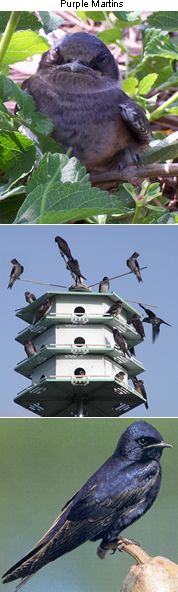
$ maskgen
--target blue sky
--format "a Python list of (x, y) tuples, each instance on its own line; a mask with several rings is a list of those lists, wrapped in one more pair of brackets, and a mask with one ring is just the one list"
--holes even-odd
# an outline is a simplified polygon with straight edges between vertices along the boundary
[[(111, 289), (126, 299), (158, 306), (154, 309), (161, 318), (170, 323), (172, 327), (162, 325), (159, 340), (153, 345), (151, 341), (151, 327), (145, 324), (146, 340), (137, 347), (137, 358), (142, 361), (146, 369), (143, 377), (148, 394), (149, 411), (143, 405), (126, 415), (130, 417), (178, 416), (178, 404), (176, 374), (177, 352), (177, 279), (175, 263), (178, 243), (177, 228), (172, 226), (120, 226), (74, 225), (14, 226), (1, 226), (0, 248), (1, 258), (0, 289), (1, 295), (1, 331), (2, 339), (1, 360), (1, 384), (0, 417), (30, 417), (35, 416), (14, 403), (13, 399), (17, 393), (30, 384), (28, 380), (14, 372), (14, 367), (23, 357), (22, 346), (14, 341), (15, 335), (26, 326), (21, 320), (15, 317), (15, 309), (25, 305), (24, 292), (28, 290), (33, 291), (38, 297), (50, 288), (28, 282), (29, 279), (60, 284), (67, 286), (71, 285), (71, 278), (59, 253), (54, 237), (59, 235), (66, 239), (74, 256), (79, 260), (82, 272), (87, 278), (89, 285), (100, 281), (105, 274), (110, 277), (127, 272), (126, 260), (135, 250), (140, 253), (139, 266), (148, 266), (143, 272), (143, 283), (139, 284), (133, 275), (111, 281)], [(7, 290), (8, 279), (11, 268), (10, 262), (13, 257), (17, 258), (25, 268), (21, 281), (16, 282), (12, 290)]]

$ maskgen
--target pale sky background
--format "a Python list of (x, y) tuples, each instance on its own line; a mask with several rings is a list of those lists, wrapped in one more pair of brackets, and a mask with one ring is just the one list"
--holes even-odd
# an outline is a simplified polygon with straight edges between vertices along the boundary
[[(142, 376), (148, 393), (149, 407), (148, 412), (143, 405), (125, 415), (131, 417), (178, 416), (178, 398), (176, 372), (177, 366), (177, 284), (176, 264), (178, 241), (177, 226), (124, 226), (72, 225), (16, 226), (1, 226), (0, 248), (1, 260), (0, 282), (1, 304), (1, 384), (0, 417), (34, 417), (33, 413), (27, 411), (13, 402), (13, 398), (22, 390), (30, 385), (30, 381), (15, 372), (14, 368), (18, 362), (24, 358), (24, 349), (14, 339), (26, 324), (15, 316), (15, 310), (25, 305), (24, 292), (29, 289), (38, 297), (51, 288), (36, 285), (28, 282), (29, 279), (61, 284), (68, 286), (72, 283), (70, 274), (66, 269), (54, 239), (56, 235), (62, 236), (68, 243), (74, 256), (79, 260), (82, 273), (86, 276), (89, 284), (99, 281), (105, 275), (110, 277), (127, 272), (126, 259), (135, 251), (140, 253), (139, 264), (148, 268), (143, 271), (143, 283), (139, 284), (133, 274), (111, 282), (111, 290), (125, 299), (157, 305), (154, 309), (161, 318), (170, 323), (173, 327), (161, 326), (160, 336), (154, 346), (151, 341), (151, 327), (145, 324), (146, 337), (145, 342), (136, 347), (137, 358), (144, 364), (146, 371)], [(17, 281), (11, 290), (7, 290), (8, 279), (11, 269), (11, 260), (15, 256), (25, 268), (22, 279), (28, 281)]]

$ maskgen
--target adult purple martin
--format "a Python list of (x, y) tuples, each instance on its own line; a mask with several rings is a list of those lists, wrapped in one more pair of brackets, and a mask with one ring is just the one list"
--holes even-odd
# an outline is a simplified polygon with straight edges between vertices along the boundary
[(139, 282), (143, 282), (140, 271), (139, 263), (138, 263), (137, 259), (139, 256), (140, 255), (136, 252), (135, 251), (127, 261), (126, 260), (127, 265), (130, 269), (136, 276)]
[(24, 271), (24, 267), (18, 262), (16, 258), (13, 258), (11, 261), (11, 262), (13, 265), (10, 276), (9, 285), (8, 283), (8, 288), (10, 288), (11, 289), (14, 283), (20, 276), (23, 272)]
[(28, 304), (32, 304), (35, 300), (36, 302), (36, 298), (34, 294), (28, 291), (26, 291), (24, 295), (25, 295), (25, 299)]
[(33, 323), (34, 324), (40, 320), (50, 312), (52, 305), (52, 300), (51, 298), (47, 298), (43, 304), (38, 308), (35, 314), (35, 319)]
[(110, 287), (109, 278), (106, 276), (104, 276), (102, 281), (99, 284), (99, 293), (104, 293), (108, 292)]
[(134, 346), (130, 347), (129, 348), (129, 349), (131, 356), (136, 356), (135, 351), (135, 350)]
[(132, 377), (132, 381), (134, 385), (136, 391), (142, 395), (144, 399), (144, 403), (147, 410), (148, 408), (148, 400), (146, 391), (143, 380), (139, 379), (135, 376), (136, 377)]
[(29, 341), (25, 341), (24, 345), (24, 349), (27, 356), (30, 357), (34, 356), (36, 352), (36, 349), (33, 343), (31, 342), (33, 341), (27, 340)]
[(67, 259), (71, 260), (73, 259), (72, 254), (68, 245), (66, 241), (62, 238), (58, 236), (55, 237), (55, 242), (56, 242), (59, 248), (61, 256), (64, 258), (64, 254), (67, 258)]
[(164, 448), (172, 446), (164, 441), (159, 432), (150, 424), (143, 421), (139, 421), (131, 424), (123, 433), (112, 456), (107, 460), (69, 500), (62, 509), (61, 513), (48, 531), (30, 552), (26, 555), (4, 574), (2, 582), (6, 583), (21, 578), (19, 586), (23, 584), (34, 574), (45, 565), (79, 546), (87, 541), (95, 541), (102, 539), (97, 555), (102, 556), (101, 551), (105, 552), (109, 546), (114, 548), (120, 539), (122, 531), (132, 524), (148, 511), (154, 502), (159, 492), (161, 481), (161, 471), (160, 460)]
[(150, 140), (150, 127), (143, 110), (120, 89), (119, 70), (116, 62), (108, 47), (94, 35), (84, 32), (77, 32), (71, 35), (66, 34), (56, 45), (43, 55), (37, 72), (23, 83), (22, 88), (32, 95), (35, 101), (37, 109), (50, 117), (54, 125), (53, 136), (67, 150), (72, 147), (73, 153), (88, 170), (106, 170), (125, 166), (137, 162), (137, 155)]
[(114, 302), (106, 312), (104, 315), (105, 316), (109, 315), (112, 316), (116, 316), (116, 317), (121, 313), (123, 306), (122, 302), (120, 300), (116, 300), (118, 301)]
[(74, 277), (77, 286), (78, 281), (80, 282), (78, 283), (83, 283), (82, 280), (82, 279), (86, 280), (86, 279), (81, 273), (78, 260), (71, 258), (67, 263), (66, 268), (70, 271), (72, 276)]
[(171, 327), (171, 325), (160, 318), (154, 313), (150, 310), (146, 308), (141, 304), (138, 305), (145, 311), (148, 316), (143, 319), (143, 322), (147, 323), (152, 324), (152, 342), (155, 342), (156, 338), (159, 336), (160, 330), (160, 325), (162, 324), (166, 324), (166, 325)]
[(128, 347), (127, 343), (122, 334), (119, 330), (114, 328), (113, 331), (113, 336), (116, 344), (121, 350), (124, 354), (131, 358), (132, 357), (128, 348)]
[(140, 315), (134, 314), (130, 322), (131, 322), (137, 332), (137, 334), (138, 332), (143, 339), (145, 336), (144, 328), (141, 320), (139, 316)]

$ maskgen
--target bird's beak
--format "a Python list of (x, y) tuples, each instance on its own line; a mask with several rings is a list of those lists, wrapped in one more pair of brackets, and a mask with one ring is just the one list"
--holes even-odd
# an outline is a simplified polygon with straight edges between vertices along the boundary
[(146, 449), (153, 448), (173, 448), (173, 445), (170, 444), (163, 441), (161, 441), (161, 442), (153, 444), (151, 444), (147, 446), (146, 445)]

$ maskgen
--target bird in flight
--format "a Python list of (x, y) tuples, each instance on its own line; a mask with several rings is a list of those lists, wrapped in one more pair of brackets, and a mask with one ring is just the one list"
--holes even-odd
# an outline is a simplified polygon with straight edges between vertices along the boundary
[(141, 275), (139, 264), (137, 260), (139, 256), (140, 255), (136, 252), (134, 252), (128, 260), (127, 258), (127, 265), (130, 269), (136, 276), (139, 282), (143, 282)]
[(23, 272), (24, 271), (24, 267), (18, 262), (16, 258), (13, 258), (11, 261), (11, 262), (13, 266), (11, 271), (10, 276), (8, 287), (9, 288), (11, 289), (14, 283), (20, 276)]
[(161, 469), (160, 462), (163, 449), (172, 445), (165, 443), (159, 432), (150, 424), (143, 421), (131, 423), (123, 433), (120, 438), (113, 454), (68, 501), (51, 527), (36, 545), (19, 561), (4, 574), (2, 583), (8, 583), (21, 577), (21, 581), (16, 590), (34, 574), (45, 565), (79, 546), (87, 541), (93, 541), (102, 540), (97, 552), (99, 557), (109, 548), (115, 546), (121, 538), (122, 531), (141, 517), (144, 513), (148, 511), (154, 502), (159, 492), (161, 481)]
[(154, 313), (150, 310), (146, 308), (141, 304), (138, 305), (145, 311), (148, 316), (143, 319), (143, 322), (148, 323), (152, 325), (152, 342), (155, 342), (156, 338), (159, 336), (160, 330), (160, 325), (163, 324), (164, 324), (171, 327), (171, 325), (160, 318)]

